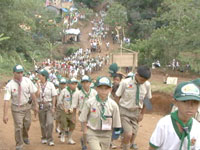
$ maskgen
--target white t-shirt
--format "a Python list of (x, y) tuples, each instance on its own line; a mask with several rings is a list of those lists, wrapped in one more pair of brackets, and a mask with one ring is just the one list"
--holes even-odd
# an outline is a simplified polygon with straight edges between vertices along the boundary
[[(150, 145), (154, 147), (154, 146), (159, 147), (155, 150), (179, 150), (181, 142), (173, 126), (173, 125), (170, 114), (160, 119), (150, 139)], [(190, 133), (191, 145), (190, 149), (193, 150), (200, 150), (200, 123), (193, 119), (193, 122), (192, 127)], [(183, 145), (182, 150), (187, 150), (188, 142), (187, 137), (185, 137)], [(196, 141), (196, 142), (193, 141), (197, 140)]]

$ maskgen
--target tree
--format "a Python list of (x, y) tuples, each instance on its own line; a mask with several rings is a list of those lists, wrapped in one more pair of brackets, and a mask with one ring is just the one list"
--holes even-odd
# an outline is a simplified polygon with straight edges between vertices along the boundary
[(127, 16), (127, 12), (125, 7), (118, 3), (113, 3), (109, 9), (108, 10), (107, 14), (105, 18), (105, 23), (111, 26), (111, 27), (122, 26), (122, 27), (126, 26), (128, 20)]

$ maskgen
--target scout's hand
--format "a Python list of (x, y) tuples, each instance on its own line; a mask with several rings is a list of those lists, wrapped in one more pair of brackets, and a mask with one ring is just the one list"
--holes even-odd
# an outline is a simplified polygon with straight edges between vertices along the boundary
[(143, 119), (144, 114), (142, 113), (140, 113), (138, 120), (138, 122), (142, 121)]
[(3, 117), (3, 121), (6, 125), (8, 121), (8, 116), (7, 115), (5, 116), (5, 114)]

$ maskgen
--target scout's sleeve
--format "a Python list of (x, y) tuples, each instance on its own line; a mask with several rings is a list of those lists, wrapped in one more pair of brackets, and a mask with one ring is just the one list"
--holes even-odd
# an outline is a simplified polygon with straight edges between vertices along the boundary
[(121, 122), (119, 108), (116, 102), (113, 102), (113, 128), (121, 128)]
[(54, 84), (52, 84), (52, 96), (57, 96), (57, 92), (55, 88)]
[(79, 91), (75, 90), (77, 91), (73, 94), (72, 99), (72, 108), (77, 108), (78, 107), (79, 95)]
[(30, 79), (29, 81), (30, 89), (30, 93), (32, 94), (37, 92), (37, 88)]
[(88, 101), (84, 104), (84, 105), (80, 115), (79, 117), (79, 121), (82, 122), (87, 122), (89, 113), (90, 111), (90, 107)]
[(116, 94), (115, 92), (116, 96), (120, 97), (120, 95), (121, 97), (125, 89), (125, 85), (126, 85), (124, 81), (121, 81), (119, 87), (116, 92)]
[(5, 88), (4, 100), (9, 101), (11, 98), (11, 88), (9, 83), (8, 83)]
[(158, 122), (156, 127), (155, 130), (154, 130), (152, 135), (150, 139), (149, 145), (154, 148), (156, 149), (158, 148), (163, 144), (164, 140), (164, 123), (163, 125), (162, 120), (162, 119), (158, 121), (160, 122)]
[(149, 99), (151, 99), (152, 98), (151, 85), (149, 81), (147, 85), (146, 83), (147, 92), (145, 97)]

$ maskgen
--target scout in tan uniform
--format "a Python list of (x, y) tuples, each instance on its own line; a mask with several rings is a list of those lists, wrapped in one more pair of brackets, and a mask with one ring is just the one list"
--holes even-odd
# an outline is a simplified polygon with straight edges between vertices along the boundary
[(98, 95), (86, 101), (84, 105), (81, 113), (79, 119), (83, 124), (84, 122), (83, 129), (83, 134), (87, 134), (87, 139), (89, 146), (91, 150), (109, 150), (110, 146), (111, 138), (113, 129), (116, 133), (121, 127), (121, 123), (119, 111), (119, 108), (117, 104), (114, 100), (110, 99), (109, 94), (111, 91), (111, 82), (109, 78), (105, 77), (99, 77), (96, 82), (96, 84), (97, 88), (96, 88)]
[(78, 105), (79, 113), (80, 114), (83, 108), (84, 103), (90, 98), (95, 97), (97, 94), (96, 90), (90, 87), (91, 83), (91, 81), (92, 81), (90, 77), (86, 75), (84, 75), (81, 79), (81, 83), (82, 87), (80, 91), (79, 92), (78, 103), (77, 101)]
[(38, 108), (36, 101), (35, 93), (37, 89), (29, 78), (23, 77), (24, 68), (20, 65), (16, 65), (13, 69), (13, 75), (14, 75), (12, 80), (8, 82), (7, 86), (6, 84), (6, 89), (4, 97), (4, 107), (3, 122), (6, 124), (8, 121), (8, 107), (10, 99), (11, 99), (11, 109), (14, 122), (15, 130), (16, 150), (22, 150), (23, 146), (23, 143), (28, 144), (30, 143), (28, 138), (28, 133), (31, 123), (31, 104), (29, 104), (30, 96), (35, 103), (35, 111), (37, 111), (37, 106)]
[(58, 98), (60, 94), (61, 91), (67, 86), (67, 82), (66, 78), (62, 77), (60, 80), (59, 84), (59, 88), (57, 93), (58, 95), (57, 94), (56, 108), (56, 118), (55, 116), (56, 124), (56, 132), (60, 133), (60, 127), (61, 113), (61, 109), (58, 104)]
[(39, 107), (39, 118), (41, 129), (42, 138), (41, 143), (44, 144), (48, 143), (49, 146), (54, 146), (53, 137), (52, 138), (53, 126), (54, 117), (53, 115), (55, 111), (55, 98), (57, 94), (54, 84), (48, 81), (47, 80), (49, 75), (48, 73), (45, 69), (41, 69), (43, 70), (40, 70), (38, 76), (40, 80), (41, 81), (37, 83), (38, 89), (37, 95), (38, 99)]
[(73, 132), (75, 128), (76, 116), (76, 111), (77, 105), (74, 103), (78, 101), (78, 92), (77, 85), (78, 81), (74, 78), (71, 78), (68, 82), (68, 86), (62, 90), (59, 96), (58, 100), (58, 104), (61, 109), (61, 129), (61, 142), (65, 142), (65, 131), (69, 131), (68, 136), (68, 144), (76, 144), (74, 140), (72, 138), (72, 132)]
[(136, 135), (138, 128), (138, 122), (140, 122), (143, 118), (144, 112), (143, 101), (145, 97), (148, 97), (148, 99), (151, 99), (152, 95), (151, 94), (151, 89), (148, 84), (146, 86), (146, 81), (150, 78), (151, 74), (151, 73), (148, 67), (144, 66), (139, 66), (141, 67), (138, 67), (136, 75), (134, 77), (125, 79), (121, 82), (119, 87), (117, 91), (116, 90), (117, 101), (120, 100), (119, 103), (120, 109), (120, 113), (122, 124), (124, 131), (123, 146), (123, 150), (129, 150), (130, 146), (130, 141), (133, 136)]
[[(84, 75), (81, 79), (81, 83), (82, 87), (80, 91), (79, 90), (78, 102), (79, 116), (81, 112), (86, 101), (91, 98), (96, 96), (97, 94), (96, 90), (90, 87), (91, 83), (91, 81), (92, 81), (90, 77), (86, 75)], [(82, 146), (82, 150), (86, 150), (87, 149), (86, 144), (87, 143), (86, 140), (86, 135), (85, 135), (81, 138)], [(83, 129), (83, 124), (81, 124), (81, 125)]]

